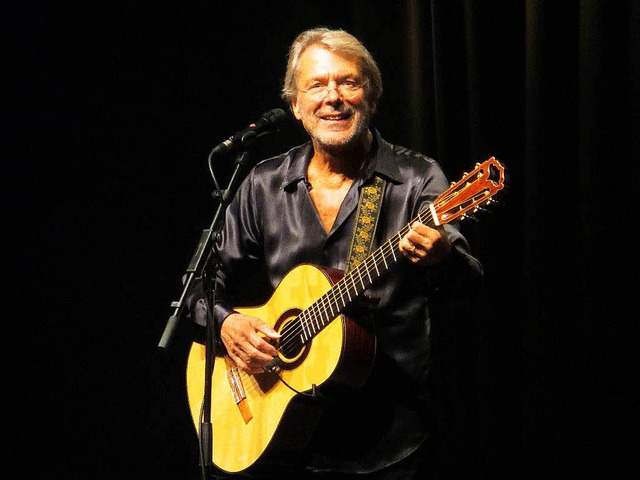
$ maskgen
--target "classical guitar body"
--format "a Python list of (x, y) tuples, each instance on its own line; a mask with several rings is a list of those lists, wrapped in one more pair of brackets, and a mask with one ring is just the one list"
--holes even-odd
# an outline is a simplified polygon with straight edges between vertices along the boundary
[[(243, 313), (263, 319), (272, 325), (282, 335), (277, 367), (275, 373), (267, 372), (253, 375), (240, 371), (227, 355), (215, 358), (211, 389), (212, 405), (211, 415), (212, 429), (212, 461), (219, 469), (229, 472), (236, 472), (250, 468), (262, 455), (288, 453), (305, 445), (320, 411), (320, 401), (308, 398), (303, 394), (335, 395), (361, 386), (368, 374), (372, 363), (375, 347), (374, 337), (368, 330), (341, 314), (335, 316), (317, 332), (307, 333), (307, 327), (301, 326), (298, 316), (330, 289), (340, 275), (340, 271), (309, 265), (300, 265), (289, 272), (265, 305), (237, 310)], [(204, 392), (205, 346), (195, 342), (191, 349), (187, 365), (187, 389), (191, 413), (196, 426), (200, 425), (200, 410)], [(305, 343), (296, 341), (300, 337), (312, 337)]]

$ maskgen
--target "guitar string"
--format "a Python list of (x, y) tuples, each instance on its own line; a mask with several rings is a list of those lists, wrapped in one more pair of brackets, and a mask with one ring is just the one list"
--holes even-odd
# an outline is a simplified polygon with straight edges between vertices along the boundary
[[(232, 368), (237, 368), (240, 376), (243, 387), (246, 393), (252, 393), (260, 390), (257, 385), (257, 381), (255, 379), (253, 374), (248, 373), (236, 366)], [(247, 382), (246, 380), (250, 380)]]

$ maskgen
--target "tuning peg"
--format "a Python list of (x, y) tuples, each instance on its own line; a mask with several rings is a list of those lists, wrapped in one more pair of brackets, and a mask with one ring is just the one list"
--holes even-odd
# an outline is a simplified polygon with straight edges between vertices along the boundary
[(465, 213), (459, 218), (462, 220), (467, 220), (478, 223), (479, 221), (474, 215), (469, 213)]

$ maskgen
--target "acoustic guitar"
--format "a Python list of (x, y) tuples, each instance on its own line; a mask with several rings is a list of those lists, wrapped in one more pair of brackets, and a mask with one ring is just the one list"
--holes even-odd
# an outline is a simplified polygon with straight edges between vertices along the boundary
[[(401, 230), (373, 252), (361, 263), (345, 274), (338, 270), (303, 263), (289, 271), (267, 302), (260, 306), (236, 309), (241, 313), (261, 318), (281, 334), (277, 357), (267, 367), (264, 373), (250, 374), (240, 370), (228, 356), (215, 356), (211, 384), (211, 437), (212, 461), (220, 470), (232, 473), (246, 470), (268, 454), (294, 454), (308, 439), (320, 411), (314, 398), (319, 395), (335, 396), (360, 387), (366, 379), (371, 367), (375, 350), (375, 339), (371, 332), (344, 314), (345, 309), (361, 296), (367, 288), (402, 258), (398, 244), (415, 220), (433, 227), (473, 215), (493, 200), (493, 196), (504, 187), (504, 168), (494, 157), (490, 157), (454, 183)], [(202, 401), (204, 394), (205, 346), (194, 341), (187, 362), (187, 390), (190, 410), (195, 426), (199, 431)]]

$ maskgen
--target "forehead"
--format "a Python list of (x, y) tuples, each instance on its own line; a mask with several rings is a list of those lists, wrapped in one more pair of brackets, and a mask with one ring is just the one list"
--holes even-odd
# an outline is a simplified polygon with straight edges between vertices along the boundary
[(360, 75), (360, 65), (357, 59), (346, 56), (329, 50), (319, 45), (312, 45), (303, 52), (300, 57), (297, 73), (298, 78), (302, 80), (321, 76), (329, 76)]

